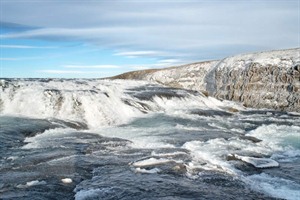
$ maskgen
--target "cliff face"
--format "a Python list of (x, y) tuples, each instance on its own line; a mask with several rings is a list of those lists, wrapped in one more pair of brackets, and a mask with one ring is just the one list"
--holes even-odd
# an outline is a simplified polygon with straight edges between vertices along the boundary
[(151, 81), (165, 85), (170, 87), (181, 88), (200, 91), (202, 92), (206, 91), (206, 86), (205, 77), (207, 73), (208, 73), (212, 66), (216, 65), (219, 61), (208, 61), (206, 62), (202, 62), (185, 65), (181, 66), (162, 69), (155, 69), (135, 71), (122, 74), (117, 76), (111, 77), (111, 79), (129, 79), (144, 80)]
[(153, 81), (172, 87), (183, 88), (187, 89), (200, 91), (202, 92), (206, 91), (206, 86), (205, 77), (211, 68), (211, 66), (215, 65), (218, 61), (207, 61), (209, 62), (205, 62), (195, 63), (174, 68), (165, 69), (156, 71), (152, 73), (146, 74), (148, 75), (143, 78), (146, 80)]
[(136, 79), (152, 81), (169, 86), (195, 90), (200, 91), (217, 98), (242, 102), (245, 106), (259, 108), (266, 108), (278, 110), (291, 111), (300, 112), (300, 48), (294, 49), (265, 52), (228, 57), (220, 61), (213, 61), (197, 63), (177, 67), (154, 70), (146, 70), (131, 72), (114, 77), (112, 78), (131, 79)]
[(300, 111), (300, 49), (291, 49), (293, 50), (276, 51), (250, 54), (230, 57), (222, 60), (207, 73), (205, 82), (207, 83), (206, 88), (209, 94), (218, 98), (243, 102), (245, 106), (259, 108), (269, 108), (278, 110), (293, 111)]

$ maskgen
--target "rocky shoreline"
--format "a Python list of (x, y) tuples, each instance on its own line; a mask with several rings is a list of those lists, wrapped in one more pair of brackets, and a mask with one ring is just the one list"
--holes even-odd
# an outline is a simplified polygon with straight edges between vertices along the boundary
[(247, 107), (272, 109), (281, 111), (300, 112), (300, 47), (293, 49), (281, 50), (239, 55), (230, 57), (217, 61), (211, 61), (189, 64), (181, 66), (162, 69), (153, 69), (130, 72), (113, 77), (110, 79), (127, 79), (146, 80), (151, 81), (172, 87), (195, 90), (222, 100), (230, 100), (240, 102)]

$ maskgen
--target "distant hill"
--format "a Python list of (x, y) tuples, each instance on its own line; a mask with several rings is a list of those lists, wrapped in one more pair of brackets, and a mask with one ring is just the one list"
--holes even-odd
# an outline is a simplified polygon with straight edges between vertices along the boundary
[(242, 102), (244, 106), (258, 108), (265, 108), (286, 111), (291, 111), (300, 112), (300, 48), (294, 48), (296, 49), (279, 50), (239, 55), (228, 57), (218, 61), (211, 61), (195, 63), (174, 67), (162, 69), (153, 69), (129, 72), (110, 78), (111, 79), (127, 79), (146, 80), (151, 81), (172, 87), (182, 88), (195, 90), (220, 99), (237, 101)]

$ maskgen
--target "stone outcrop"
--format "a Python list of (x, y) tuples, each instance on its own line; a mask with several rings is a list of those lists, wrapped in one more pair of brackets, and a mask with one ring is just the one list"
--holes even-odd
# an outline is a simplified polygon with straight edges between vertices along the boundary
[(205, 61), (207, 62), (202, 62), (184, 65), (183, 66), (166, 68), (162, 69), (154, 69), (135, 71), (122, 74), (117, 76), (111, 77), (111, 79), (127, 79), (146, 80), (151, 81), (165, 85), (171, 87), (178, 88), (182, 88), (191, 90), (195, 90), (203, 92), (207, 91), (206, 90), (206, 86), (205, 77), (208, 72), (212, 66), (218, 63), (218, 61)]
[(246, 107), (262, 108), (266, 108), (278, 110), (300, 112), (300, 48), (293, 49), (264, 52), (250, 54), (240, 55), (229, 57), (219, 61), (212, 61), (196, 63), (182, 66), (163, 69), (155, 69), (130, 72), (112, 78), (131, 79), (135, 79), (152, 81), (169, 86), (174, 87), (196, 90), (217, 98), (242, 102)]
[(300, 112), (300, 82), (299, 59), (300, 49), (293, 49), (289, 50), (275, 51), (243, 55), (230, 57), (222, 60), (215, 66), (210, 71), (205, 77), (206, 87), (208, 94), (219, 99), (224, 99), (242, 102), (246, 107), (264, 108), (268, 108), (277, 110), (292, 111)]

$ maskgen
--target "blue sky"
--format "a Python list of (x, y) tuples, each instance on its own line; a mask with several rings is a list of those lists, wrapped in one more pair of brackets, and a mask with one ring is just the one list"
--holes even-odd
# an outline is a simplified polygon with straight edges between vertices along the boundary
[(0, 77), (22, 77), (43, 78), (47, 77), (82, 78), (89, 78), (106, 77), (133, 70), (149, 68), (159, 68), (201, 61), (219, 59), (232, 55), (250, 52), (299, 47), (300, 7), (299, 9), (300, 0), (239, 0), (224, 1), (208, 0), (167, 0), (163, 1), (153, 0), (61, 0), (0, 0), (1, 13), (0, 18), (1, 27), (0, 32)]

